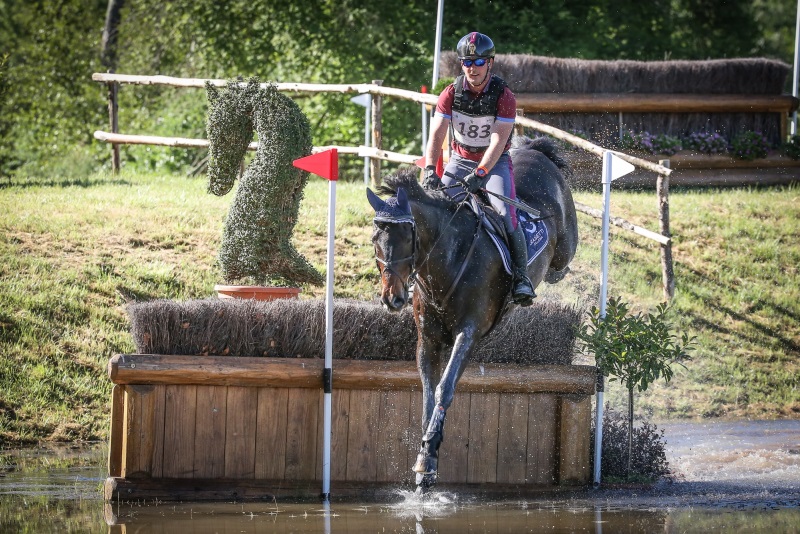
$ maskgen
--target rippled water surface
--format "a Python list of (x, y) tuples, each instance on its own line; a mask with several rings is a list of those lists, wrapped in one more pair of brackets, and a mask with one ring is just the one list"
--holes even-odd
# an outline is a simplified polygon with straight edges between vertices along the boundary
[(473, 496), (438, 492), (421, 499), (399, 489), (381, 503), (335, 502), (327, 509), (315, 502), (297, 503), (103, 503), (100, 489), (105, 476), (105, 446), (0, 452), (0, 532), (408, 532), (412, 533), (523, 532), (800, 532), (800, 421), (747, 422), (677, 423), (658, 424), (665, 432), (670, 463), (677, 475), (675, 483), (661, 482), (650, 488), (603, 488), (542, 497), (486, 502)]

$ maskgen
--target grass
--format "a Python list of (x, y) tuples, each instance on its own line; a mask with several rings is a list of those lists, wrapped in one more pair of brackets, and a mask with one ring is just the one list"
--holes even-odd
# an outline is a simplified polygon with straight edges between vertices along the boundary
[[(233, 195), (219, 198), (205, 193), (205, 180), (173, 176), (123, 173), (117, 176), (95, 175), (80, 180), (32, 179), (0, 183), (0, 445), (49, 440), (68, 441), (106, 437), (111, 387), (104, 370), (110, 355), (134, 351), (124, 306), (131, 300), (204, 298), (213, 294), (213, 285), (219, 282), (215, 259), (224, 218)], [(670, 198), (677, 286), (672, 315), (676, 327), (698, 337), (698, 348), (687, 369), (680, 369), (669, 386), (658, 383), (637, 399), (638, 407), (662, 417), (799, 417), (800, 287), (798, 280), (800, 220), (800, 187), (781, 188), (673, 191)], [(372, 216), (361, 184), (341, 182), (337, 186), (335, 296), (371, 300), (377, 295), (378, 282), (370, 240)], [(611, 240), (610, 295), (620, 295), (640, 309), (649, 309), (661, 300), (659, 245), (614, 227)], [(542, 298), (558, 298), (587, 305), (595, 303), (599, 292), (599, 221), (580, 214), (581, 245), (570, 276), (561, 283), (539, 289)], [(321, 180), (310, 180), (296, 230), (296, 246), (321, 272), (325, 269), (328, 185)], [(611, 211), (655, 231), (656, 200), (652, 192), (614, 192)], [(599, 194), (578, 191), (576, 200), (600, 208)], [(607, 398), (623, 407), (624, 393), (611, 388)], [(305, 287), (303, 297), (322, 297), (325, 289)]]

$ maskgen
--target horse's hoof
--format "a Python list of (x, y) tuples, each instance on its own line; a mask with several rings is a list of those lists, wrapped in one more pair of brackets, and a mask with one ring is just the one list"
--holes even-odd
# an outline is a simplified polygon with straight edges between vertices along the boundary
[(419, 475), (434, 475), (438, 469), (438, 458), (430, 456), (424, 452), (419, 452), (416, 462), (412, 469), (416, 473)]
[(432, 489), (436, 482), (436, 474), (422, 474), (418, 473), (416, 476), (416, 482), (417, 486), (415, 492), (416, 495), (421, 496), (429, 493)]

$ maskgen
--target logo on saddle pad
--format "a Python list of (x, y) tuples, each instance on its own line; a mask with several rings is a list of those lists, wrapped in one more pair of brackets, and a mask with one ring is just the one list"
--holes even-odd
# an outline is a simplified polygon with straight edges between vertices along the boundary
[[(548, 241), (549, 234), (546, 225), (540, 221), (535, 221), (532, 216), (521, 210), (517, 210), (518, 223), (522, 228), (526, 239), (528, 254), (528, 266), (532, 263), (544, 249)], [(508, 274), (512, 274), (510, 254), (507, 245), (494, 233), (490, 231), (489, 235), (492, 239), (501, 256), (505, 269)]]

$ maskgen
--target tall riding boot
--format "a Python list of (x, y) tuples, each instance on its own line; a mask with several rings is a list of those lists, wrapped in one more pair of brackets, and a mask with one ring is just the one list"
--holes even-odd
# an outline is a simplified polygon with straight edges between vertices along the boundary
[(527, 306), (531, 305), (533, 300), (536, 296), (532, 283), (527, 274), (527, 263), (528, 259), (526, 241), (522, 228), (518, 225), (516, 229), (509, 235), (509, 241), (511, 257), (513, 265), (513, 280), (512, 299), (514, 303), (523, 306)]

